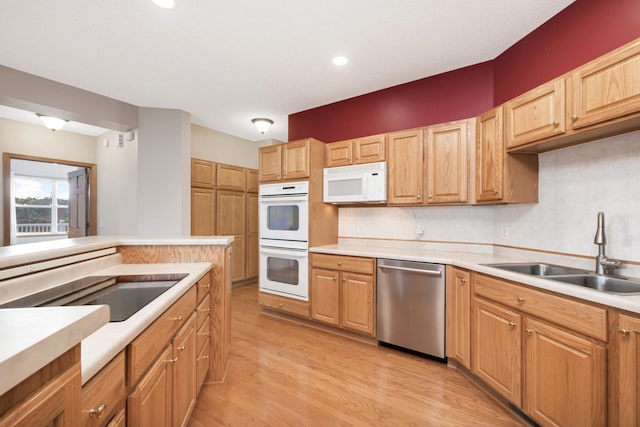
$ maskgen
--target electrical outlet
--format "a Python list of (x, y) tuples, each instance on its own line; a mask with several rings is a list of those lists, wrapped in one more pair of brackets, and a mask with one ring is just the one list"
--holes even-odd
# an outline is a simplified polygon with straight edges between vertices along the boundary
[(506, 240), (508, 240), (510, 237), (510, 232), (509, 227), (503, 226), (500, 230), (500, 235), (501, 239)]
[(424, 227), (421, 225), (417, 225), (415, 230), (416, 238), (417, 238), (421, 237), (424, 233)]

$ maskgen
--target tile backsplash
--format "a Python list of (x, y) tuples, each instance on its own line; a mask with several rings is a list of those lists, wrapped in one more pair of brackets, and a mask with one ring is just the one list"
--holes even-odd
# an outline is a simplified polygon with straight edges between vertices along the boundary
[(421, 240), (504, 244), (520, 247), (590, 256), (597, 255), (597, 248), (593, 243), (596, 227), (597, 212), (604, 211), (607, 240), (607, 256), (640, 262), (640, 130), (576, 146), (539, 154), (539, 204), (479, 206), (339, 208), (339, 237), (367, 237), (389, 239)]

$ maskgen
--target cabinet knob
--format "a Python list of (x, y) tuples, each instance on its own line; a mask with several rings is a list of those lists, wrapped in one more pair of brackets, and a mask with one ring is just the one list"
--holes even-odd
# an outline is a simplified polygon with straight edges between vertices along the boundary
[(463, 284), (465, 284), (467, 281), (468, 280), (463, 278), (459, 280), (461, 281), (460, 282)]
[(528, 328), (526, 328), (525, 331), (528, 334), (526, 335), (531, 335), (533, 332), (533, 330)]
[(186, 345), (180, 345), (182, 346), (178, 346), (177, 349), (179, 351), (184, 351), (186, 347), (184, 346)]
[(339, 265), (337, 266), (340, 266), (342, 265), (342, 262), (340, 261), (339, 260), (337, 264)]
[(630, 332), (628, 329), (626, 329), (619, 327), (618, 330), (619, 333), (624, 336), (629, 336)]
[(183, 316), (181, 315), (178, 316), (173, 318), (170, 318), (168, 319), (174, 321), (179, 322), (183, 320)]
[(496, 189), (494, 189), (493, 192), (494, 195), (497, 195), (498, 194), (498, 190)]
[(508, 323), (511, 328), (513, 328), (517, 326), (517, 323), (512, 321), (509, 321)]
[(94, 417), (99, 418), (100, 418), (104, 412), (107, 406), (106, 403), (104, 403), (95, 408), (88, 411), (90, 417), (96, 416)]
[(431, 200), (433, 199), (433, 195), (431, 193), (428, 195), (428, 199)]
[(202, 288), (209, 288), (212, 286), (209, 284), (205, 285), (202, 285)]
[(170, 363), (177, 363), (178, 359), (178, 357), (176, 357), (171, 359), (165, 360), (165, 362)]
[(557, 121), (555, 121), (552, 123), (553, 127), (558, 127), (560, 123)]
[(278, 306), (280, 308), (282, 308), (284, 305), (284, 303), (279, 303)]
[(574, 121), (574, 122), (578, 120), (578, 116), (574, 114), (571, 116), (572, 121)]
[(421, 199), (421, 195), (417, 195), (417, 199), (420, 200)]
[(517, 297), (517, 301), (519, 304), (523, 304), (525, 302), (525, 298), (523, 297)]
[(342, 280), (344, 282), (346, 282), (346, 277), (343, 277)]
[(201, 356), (196, 359), (198, 360), (202, 360), (209, 359), (209, 356), (207, 355), (203, 355), (205, 356)]

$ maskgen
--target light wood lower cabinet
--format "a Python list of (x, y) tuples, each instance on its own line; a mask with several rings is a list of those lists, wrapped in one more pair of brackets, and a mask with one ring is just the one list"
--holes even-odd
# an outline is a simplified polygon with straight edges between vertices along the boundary
[(109, 421), (116, 416), (116, 413), (124, 410), (126, 397), (126, 365), (125, 352), (123, 351), (113, 359), (103, 368), (86, 384), (82, 388), (82, 401), (80, 419), (80, 426), (93, 427), (103, 426)]
[(142, 379), (128, 398), (128, 405), (127, 409), (128, 425), (132, 426), (149, 427), (170, 427), (172, 420), (172, 389), (173, 371), (172, 366), (173, 360), (172, 356), (173, 350), (171, 343), (164, 348), (164, 349), (151, 368)]
[(640, 425), (640, 318), (622, 314), (619, 318), (617, 327), (615, 332), (618, 349), (618, 357), (614, 366), (615, 374), (617, 378), (617, 389), (612, 391), (617, 398), (612, 401), (613, 408), (618, 418), (618, 425), (622, 427), (635, 427)]
[(448, 266), (446, 274), (446, 331), (447, 357), (454, 359), (468, 369), (471, 369), (471, 275), (468, 271), (453, 267)]
[[(374, 275), (375, 263), (373, 259), (368, 258), (350, 257), (319, 254), (312, 254), (311, 293), (311, 318), (315, 320), (371, 336), (375, 336), (375, 284)], [(330, 270), (326, 267), (335, 269)]]
[(186, 426), (196, 402), (196, 330), (196, 313), (193, 313), (175, 337), (173, 341), (173, 379), (172, 414), (173, 420), (172, 425), (175, 427), (181, 427)]

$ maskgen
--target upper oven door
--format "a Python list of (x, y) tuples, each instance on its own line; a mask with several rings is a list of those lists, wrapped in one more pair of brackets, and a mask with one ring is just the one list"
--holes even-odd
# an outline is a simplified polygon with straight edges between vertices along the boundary
[(290, 195), (266, 196), (261, 194), (259, 198), (259, 207), (260, 239), (284, 240), (306, 242), (308, 241), (308, 195)]

